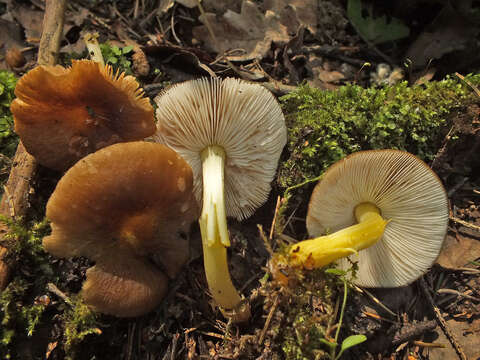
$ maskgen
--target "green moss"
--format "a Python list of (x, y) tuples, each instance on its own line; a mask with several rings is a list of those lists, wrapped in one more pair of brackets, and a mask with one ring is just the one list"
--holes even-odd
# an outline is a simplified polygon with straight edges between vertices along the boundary
[(103, 332), (97, 327), (99, 326), (94, 313), (83, 303), (79, 297), (73, 297), (71, 305), (65, 312), (63, 318), (65, 325), (64, 346), (66, 354), (66, 359), (75, 359), (75, 349), (87, 336), (92, 334), (99, 335)]
[[(448, 128), (451, 115), (456, 111), (460, 110), (478, 99), (470, 87), (456, 78), (448, 77), (444, 81), (426, 83), (426, 85), (409, 87), (406, 82), (388, 87), (367, 89), (354, 85), (343, 86), (336, 91), (325, 91), (304, 86), (280, 99), (286, 116), (288, 132), (288, 158), (280, 166), (278, 180), (280, 186), (287, 188), (321, 175), (325, 169), (338, 160), (355, 151), (373, 149), (399, 149), (408, 151), (427, 161), (433, 159)], [(480, 75), (466, 77), (473, 84), (480, 84)]]
[[(59, 280), (50, 264), (48, 255), (42, 248), (42, 238), (47, 235), (50, 230), (47, 220), (34, 224), (28, 229), (19, 223), (2, 217), (1, 221), (8, 225), (9, 231), (3, 238), (2, 245), (9, 249), (7, 261), (13, 265), (13, 278), (5, 290), (0, 293), (0, 358), (11, 359), (18, 358), (21, 344), (27, 339), (33, 339), (37, 327), (43, 323), (47, 325), (55, 314), (64, 312), (59, 320), (64, 328), (64, 340), (63, 345), (67, 359), (75, 359), (75, 351), (78, 345), (90, 334), (102, 334), (94, 314), (77, 296), (58, 302), (56, 311), (45, 314), (46, 309), (51, 305), (47, 295), (47, 283), (55, 283)], [(42, 297), (47, 297), (47, 301), (42, 301)]]
[(2, 217), (1, 221), (8, 225), (9, 231), (2, 239), (3, 245), (10, 249), (7, 261), (16, 264), (13, 269), (14, 277), (5, 290), (0, 293), (0, 354), (4, 359), (15, 358), (15, 342), (32, 337), (36, 328), (40, 323), (47, 305), (39, 300), (39, 294), (44, 294), (47, 282), (55, 280), (53, 272), (48, 262), (47, 255), (42, 249), (41, 240), (49, 229), (46, 221), (34, 224), (29, 231), (19, 223)]
[(269, 265), (271, 277), (265, 277), (262, 281), (261, 293), (265, 295), (265, 309), (269, 312), (274, 303), (278, 304), (276, 312), (272, 317), (275, 321), (270, 326), (273, 338), (272, 343), (277, 351), (284, 354), (284, 359), (299, 360), (321, 359), (326, 358), (328, 349), (325, 345), (324, 340), (329, 327), (334, 324), (335, 308), (334, 304), (337, 294), (337, 277), (327, 273), (322, 269), (305, 272), (285, 266), (286, 262), (281, 254), (277, 253)]
[(7, 178), (10, 167), (10, 158), (14, 155), (18, 141), (18, 137), (13, 130), (13, 117), (10, 111), (10, 104), (14, 97), (14, 91), (17, 79), (15, 77), (13, 73), (4, 70), (0, 70), (0, 182), (2, 186)]

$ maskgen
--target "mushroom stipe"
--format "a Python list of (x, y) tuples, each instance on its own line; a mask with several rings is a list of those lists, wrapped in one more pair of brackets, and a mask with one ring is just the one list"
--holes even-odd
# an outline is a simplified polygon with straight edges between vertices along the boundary
[(158, 124), (155, 139), (175, 149), (192, 167), (194, 175), (194, 190), (198, 203), (202, 205), (202, 213), (199, 220), (203, 246), (205, 272), (211, 294), (226, 316), (235, 321), (246, 321), (250, 315), (249, 308), (232, 283), (228, 267), (226, 247), (230, 246), (226, 216), (233, 216), (240, 220), (250, 216), (267, 198), (281, 152), (286, 142), (286, 131), (285, 122), (280, 106), (272, 94), (262, 86), (236, 79), (203, 78), (174, 85), (155, 99), (158, 106), (156, 113)]

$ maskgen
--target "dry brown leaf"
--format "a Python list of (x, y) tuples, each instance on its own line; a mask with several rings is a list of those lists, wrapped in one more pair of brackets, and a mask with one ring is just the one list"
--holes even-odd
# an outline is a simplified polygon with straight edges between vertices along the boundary
[(197, 6), (198, 4), (198, 0), (176, 0), (174, 1), (188, 8), (193, 8)]
[(412, 61), (412, 64), (414, 68), (425, 67), (431, 61), (435, 59), (439, 59), (445, 55), (456, 51), (468, 49), (472, 41), (480, 31), (480, 27), (470, 22), (450, 5), (446, 5), (439, 13), (432, 23), (426, 29), (410, 46), (405, 56)]
[(229, 9), (222, 16), (218, 17), (213, 13), (206, 13), (198, 17), (203, 24), (209, 23), (216, 37), (216, 42), (213, 41), (206, 26), (195, 27), (193, 30), (194, 37), (204, 42), (205, 46), (208, 50), (223, 54), (230, 50), (241, 49), (236, 54), (228, 55), (227, 58), (232, 61), (245, 61), (255, 59), (262, 59), (270, 49), (272, 42), (280, 46), (284, 45), (288, 42), (289, 38), (286, 27), (280, 23), (278, 16), (270, 10), (264, 14), (260, 11), (256, 4), (248, 0), (244, 0), (242, 6), (240, 14)]
[(44, 14), (43, 11), (35, 10), (27, 6), (23, 5), (19, 5), (11, 10), (12, 16), (22, 25), (25, 30), (25, 37), (28, 42), (32, 42), (34, 43), (39, 42), (42, 32), (43, 22), (43, 18)]
[(335, 83), (341, 80), (345, 79), (345, 75), (338, 71), (330, 71), (322, 69), (319, 69), (317, 75), (318, 77), (321, 81), (331, 83)]
[(319, 4), (319, 0), (265, 0), (263, 5), (265, 10), (270, 10), (279, 15), (281, 20), (281, 23), (287, 27), (290, 33), (295, 33), (300, 25), (302, 25), (309, 30), (312, 34), (316, 33), (318, 24)]
[(224, 13), (229, 10), (239, 13), (241, 10), (241, 2), (237, 0), (221, 0), (223, 1), (215, 0), (202, 0), (202, 5), (205, 11), (215, 13), (219, 15)]
[[(5, 56), (6, 51), (12, 48), (16, 48), (20, 49), (26, 46), (22, 40), (22, 31), (21, 27), (17, 24), (13, 22), (4, 19), (0, 19), (0, 55)], [(6, 69), (6, 64), (2, 61), (0, 64), (0, 69)]]
[[(455, 319), (448, 319), (448, 314), (442, 314), (447, 317), (446, 322), (450, 332), (452, 333), (462, 348), (467, 358), (468, 359), (475, 360), (480, 358), (480, 348), (478, 345), (479, 338), (478, 333), (469, 331), (464, 329), (470, 325), (464, 321), (459, 321)], [(433, 348), (429, 349), (429, 358), (437, 360), (446, 360), (457, 359), (459, 358), (452, 346), (448, 346), (445, 348)], [(437, 330), (439, 337), (434, 341), (438, 343), (450, 344), (443, 331)], [(470, 326), (474, 327), (478, 326), (480, 319), (477, 318), (472, 321)]]
[(46, 359), (50, 359), (49, 358), (53, 350), (57, 347), (58, 343), (57, 341), (53, 342), (50, 342), (47, 346), (47, 350), (45, 356)]
[(480, 241), (458, 233), (456, 234), (448, 234), (439, 257), (436, 262), (441, 266), (448, 269), (457, 269), (463, 267), (471, 261), (473, 261), (480, 257)]

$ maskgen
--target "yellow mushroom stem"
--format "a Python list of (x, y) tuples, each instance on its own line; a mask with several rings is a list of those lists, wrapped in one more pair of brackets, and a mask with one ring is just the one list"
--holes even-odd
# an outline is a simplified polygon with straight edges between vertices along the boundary
[(90, 57), (90, 59), (100, 64), (101, 67), (104, 67), (105, 65), (101, 49), (97, 40), (99, 36), (98, 33), (86, 33), (83, 38), (89, 53)]
[[(245, 312), (248, 307), (242, 306), (242, 298), (234, 286), (231, 279), (228, 267), (226, 247), (230, 246), (229, 236), (227, 226), (224, 192), (224, 173), (225, 151), (220, 146), (209, 146), (201, 152), (203, 176), (203, 206), (201, 215), (199, 221), (202, 239), (204, 259), (204, 264), (207, 282), (212, 296), (218, 305), (225, 310), (224, 314), (240, 311)], [(243, 319), (250, 314), (234, 314)]]
[(289, 261), (292, 266), (300, 266), (308, 269), (319, 268), (329, 264), (336, 260), (356, 253), (375, 244), (382, 236), (388, 221), (383, 219), (378, 208), (374, 205), (370, 203), (361, 203), (355, 207), (355, 214), (358, 224), (354, 225), (331, 234), (300, 242), (291, 247), (289, 254)]

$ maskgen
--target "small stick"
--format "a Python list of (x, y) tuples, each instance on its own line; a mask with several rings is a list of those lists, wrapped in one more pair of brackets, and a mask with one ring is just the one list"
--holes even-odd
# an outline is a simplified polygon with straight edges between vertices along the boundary
[(359, 287), (358, 286), (353, 284), (354, 289), (361, 293), (364, 293), (374, 301), (374, 302), (380, 306), (387, 312), (394, 317), (397, 317), (397, 315), (391, 310), (372, 294), (368, 291)]
[(278, 196), (277, 199), (274, 215), (271, 226), (269, 236), (269, 241), (271, 242), (273, 238), (273, 234), (275, 225), (278, 212), (280, 206), (281, 200), (280, 196)]
[(447, 194), (448, 196), (449, 197), (450, 197), (459, 189), (464, 185), (469, 178), (467, 177), (463, 177), (462, 179), (449, 190)]
[(66, 294), (61, 291), (57, 286), (52, 283), (48, 283), (47, 286), (47, 290), (53, 293), (63, 300), (66, 303), (71, 306), (73, 306), (73, 305), (72, 301), (68, 298)]
[(177, 350), (177, 346), (178, 340), (181, 334), (177, 333), (173, 336), (172, 341), (172, 346), (171, 351), (170, 360), (175, 360)]
[(465, 82), (468, 86), (470, 86), (477, 95), (478, 96), (480, 97), (480, 91), (477, 87), (472, 84), (467, 80), (466, 81), (465, 77), (457, 72), (455, 72), (455, 75), (460, 79)]
[(480, 301), (480, 298), (476, 297), (466, 294), (462, 293), (459, 291), (454, 289), (450, 289), (442, 288), (443, 289), (438, 289), (436, 292), (439, 294), (451, 294), (466, 298), (475, 301)]
[[(30, 186), (30, 182), (37, 168), (37, 164), (33, 157), (28, 153), (21, 142), (19, 142), (14, 158), (12, 161), (13, 165), (6, 185), (7, 193), (11, 196), (3, 196), (0, 203), (0, 213), (8, 216), (11, 208), (15, 209), (17, 216), (22, 217), (27, 213), (28, 207), (28, 197)], [(65, 10), (66, 0), (46, 0), (42, 34), (39, 46), (37, 63), (40, 65), (55, 65), (58, 58), (60, 43), (63, 33), (64, 14)], [(9, 274), (8, 267), (0, 257), (0, 259), (0, 277), (0, 293), (8, 283)], [(2, 223), (0, 226), (0, 234), (4, 234), (7, 230), (6, 224)], [(10, 197), (13, 205), (8, 202)], [(0, 252), (4, 248), (0, 246)]]
[(414, 341), (413, 344), (417, 346), (423, 347), (434, 348), (443, 348), (447, 347), (443, 344), (437, 343), (428, 343), (421, 341)]
[(445, 334), (457, 353), (457, 354), (461, 360), (468, 360), (461, 346), (458, 342), (455, 337), (450, 331), (446, 322), (441, 313), (439, 309), (435, 304), (431, 294), (427, 287), (425, 279), (421, 277), (420, 284), (429, 302), (433, 309), (436, 316), (437, 320)]
[(408, 342), (428, 331), (430, 331), (436, 328), (437, 324), (435, 320), (428, 321), (424, 321), (413, 323), (406, 324), (395, 333), (392, 341), (392, 345), (396, 346), (401, 344), (405, 342)]
[(464, 226), (480, 232), (480, 226), (475, 225), (467, 222), (456, 217), (452, 216), (450, 216), (450, 220), (454, 221), (456, 223), (460, 224)]
[(182, 46), (182, 42), (181, 41), (178, 37), (175, 31), (175, 23), (174, 18), (175, 14), (176, 4), (175, 4), (172, 11), (171, 21), (171, 25), (170, 27), (172, 31), (172, 34), (175, 39), (180, 46)]
[(127, 356), (126, 360), (131, 360), (132, 355), (133, 351), (133, 339), (135, 332), (136, 326), (136, 322), (132, 322), (134, 323), (130, 323), (128, 328), (127, 343)]
[(270, 325), (270, 323), (272, 319), (278, 305), (279, 295), (277, 295), (271, 308), (268, 315), (263, 328), (259, 339), (258, 344), (260, 346), (262, 345), (266, 335), (266, 333)]
[[(217, 49), (220, 49), (219, 44), (212, 27), (210, 23), (206, 17), (205, 18), (205, 25)], [(229, 59), (225, 57), (225, 60), (229, 67), (239, 76), (243, 79), (244, 77), (245, 79), (245, 74), (240, 71)], [(205, 12), (202, 5), (201, 4), (201, 0), (197, 0), (197, 6), (201, 14), (201, 15), (205, 15)], [(251, 79), (246, 79), (249, 80)]]
[(7, 199), (9, 207), (9, 216), (13, 219), (15, 219), (16, 216), (14, 215), (16, 214), (15, 209), (15, 205), (13, 201), (12, 197), (7, 187), (5, 186), (3, 186), (4, 191), (4, 195), (8, 198)]

